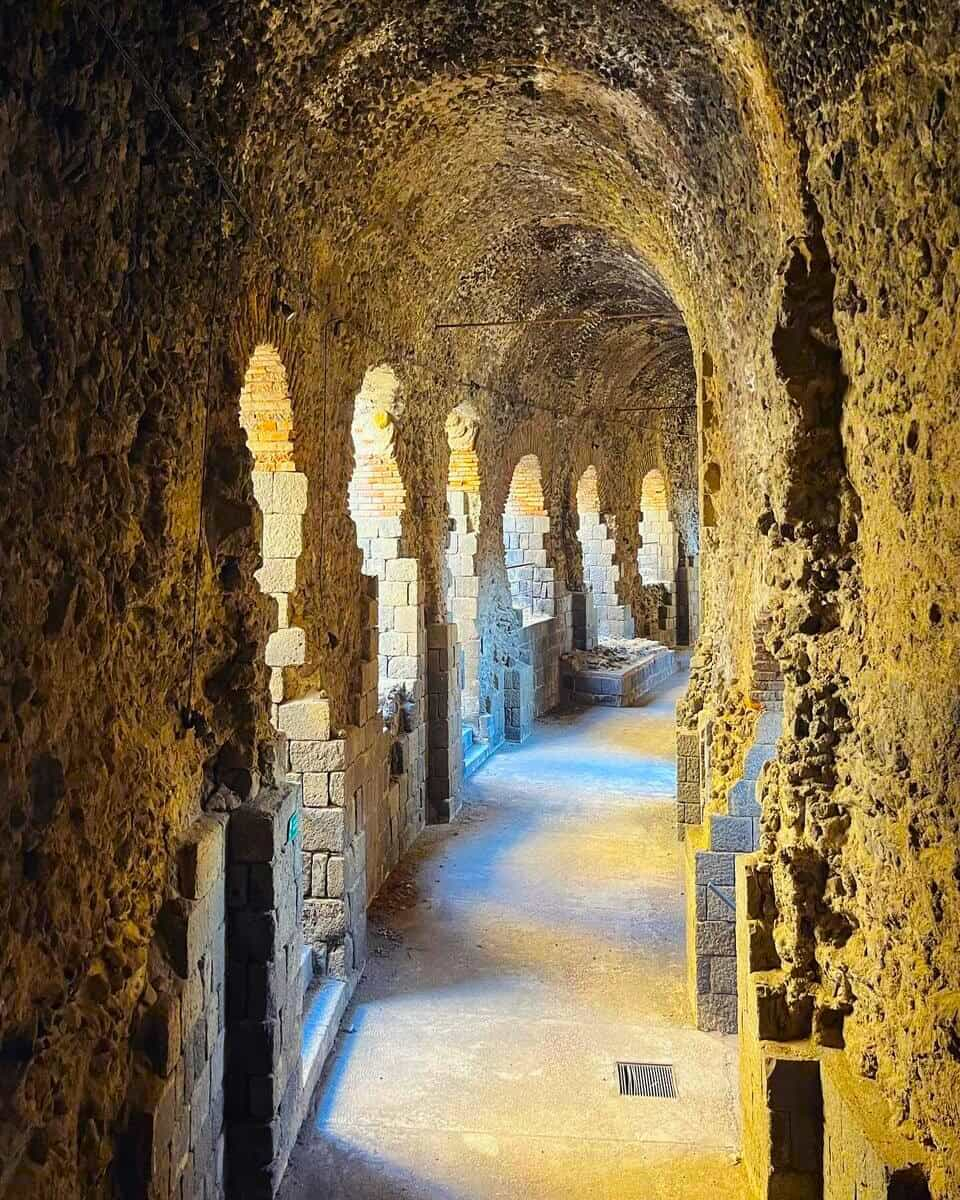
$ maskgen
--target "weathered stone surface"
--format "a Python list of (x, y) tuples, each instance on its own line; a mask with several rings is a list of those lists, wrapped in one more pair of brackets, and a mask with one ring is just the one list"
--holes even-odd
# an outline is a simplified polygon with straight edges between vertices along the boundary
[[(546, 515), (510, 533), (544, 535), (529, 585), (586, 586), (571, 496), (593, 464), (621, 603), (641, 626), (671, 620), (663, 587), (642, 582), (639, 484), (654, 466), (668, 479), (670, 516), (689, 559), (703, 553), (704, 628), (686, 713), (718, 721), (706, 814), (735, 780), (758, 698), (786, 709), (778, 760), (763, 772), (764, 854), (774, 894), (759, 918), (782, 952), (790, 1008), (840, 1023), (847, 1052), (930, 1154), (935, 1200), (960, 1193), (960, 1131), (947, 1099), (960, 1090), (952, 996), (958, 992), (957, 801), (957, 157), (956, 4), (939, 1), (562, 4), (462, 7), (431, 0), (410, 14), (382, 3), (308, 3), (187, 16), (174, 23), (157, 4), (117, 5), (110, 22), (256, 214), (256, 233), (169, 131), (86, 13), (61, 4), (4, 6), (4, 116), (0, 126), (0, 428), (3, 813), (0, 1003), (3, 1043), (18, 1047), (0, 1188), (26, 1200), (95, 1194), (113, 1150), (106, 1136), (78, 1146), (75, 1121), (50, 1122), (56, 1080), (71, 1099), (85, 1091), (89, 1028), (98, 1027), (97, 1129), (113, 1128), (130, 1086), (129, 1030), (158, 916), (168, 899), (178, 841), (198, 809), (269, 763), (271, 703), (326, 689), (336, 723), (363, 729), (369, 829), (403, 814), (403, 833), (370, 843), (375, 875), (423, 821), (423, 744), (404, 745), (403, 791), (385, 778), (377, 696), (355, 694), (377, 604), (363, 582), (348, 507), (352, 404), (366, 372), (393, 358), (400, 398), (381, 429), (412, 503), (378, 542), (400, 542), (386, 577), (415, 585), (426, 623), (444, 619), (451, 409), (457, 452), (474, 452), (483, 495), (475, 534), (477, 713), (495, 739), (525, 733), (534, 702), (554, 686), (511, 604), (500, 519), (516, 462), (538, 455)], [(276, 429), (289, 498), (250, 474), (251, 452), (237, 418), (238, 394), (253, 348), (269, 342), (287, 368), (296, 428)], [(294, 559), (270, 559), (258, 573), (266, 592), (287, 597), (289, 627), (272, 632), (272, 606), (255, 583), (263, 513), (288, 511), (304, 520), (299, 589)], [(436, 330), (437, 316), (590, 314), (583, 326), (515, 326), (485, 334)], [(759, 615), (782, 680), (752, 669)], [(27, 1131), (50, 1125), (47, 1163), (27, 1166)]]

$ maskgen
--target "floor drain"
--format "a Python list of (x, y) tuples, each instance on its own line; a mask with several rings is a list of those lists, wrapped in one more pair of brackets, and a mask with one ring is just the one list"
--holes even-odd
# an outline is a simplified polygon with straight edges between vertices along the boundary
[(673, 1066), (668, 1064), (617, 1062), (620, 1095), (628, 1096), (676, 1099), (678, 1096)]

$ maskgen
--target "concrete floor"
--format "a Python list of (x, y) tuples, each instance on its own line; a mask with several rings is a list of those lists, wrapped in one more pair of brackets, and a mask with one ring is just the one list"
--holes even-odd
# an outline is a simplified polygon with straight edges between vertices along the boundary
[[(673, 804), (675, 780), (673, 706), (683, 687), (678, 681), (641, 710), (600, 709), (544, 719), (528, 743), (499, 753), (468, 783), (464, 816), (456, 825), (431, 830), (370, 913), (371, 958), (321, 1087), (318, 1111), (296, 1147), (281, 1200), (682, 1200), (739, 1200), (743, 1193), (737, 1158), (735, 1039), (698, 1033), (691, 1026), (683, 989), (683, 906)], [(617, 1086), (617, 1059), (675, 1063), (680, 1100), (620, 1098)]]

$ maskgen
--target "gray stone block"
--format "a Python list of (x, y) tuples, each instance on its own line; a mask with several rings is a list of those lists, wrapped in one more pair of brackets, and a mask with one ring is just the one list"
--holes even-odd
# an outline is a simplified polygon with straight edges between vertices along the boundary
[(696, 853), (695, 870), (695, 878), (697, 886), (712, 883), (725, 886), (733, 886), (735, 882), (735, 855), (731, 852), (713, 852), (705, 851)]
[(231, 914), (230, 923), (230, 957), (232, 961), (240, 962), (249, 960), (267, 962), (273, 959), (278, 948), (277, 919), (273, 912), (262, 913), (243, 911), (238, 911)]
[(695, 951), (698, 957), (702, 955), (713, 956), (735, 956), (736, 951), (735, 934), (735, 928), (733, 924), (727, 922), (711, 921), (697, 922), (695, 937)]
[(304, 937), (311, 943), (326, 942), (342, 938), (346, 930), (346, 906), (344, 901), (331, 899), (320, 900), (308, 899), (304, 902)]
[(748, 852), (753, 849), (754, 843), (753, 823), (749, 818), (714, 815), (711, 819), (711, 850)]
[(710, 989), (713, 993), (733, 996), (737, 996), (737, 975), (736, 958), (727, 956), (718, 956), (710, 959)]
[(231, 1023), (227, 1048), (228, 1068), (230, 1072), (246, 1075), (268, 1075), (272, 1073), (280, 1052), (278, 1023), (272, 1020), (264, 1021), (241, 1020)]
[(737, 1005), (737, 997), (713, 993), (709, 993), (698, 997), (698, 1028), (703, 1031), (735, 1034), (738, 1028)]
[(706, 901), (706, 919), (712, 921), (722, 921), (733, 922), (735, 918), (735, 889), (731, 886), (713, 884), (705, 889)]
[(746, 778), (739, 781), (728, 790), (728, 806), (730, 815), (748, 817), (760, 816), (760, 807), (756, 800), (756, 780)]

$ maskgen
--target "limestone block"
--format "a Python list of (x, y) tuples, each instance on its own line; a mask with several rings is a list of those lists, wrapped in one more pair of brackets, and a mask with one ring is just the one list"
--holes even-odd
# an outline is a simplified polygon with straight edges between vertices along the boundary
[(302, 629), (294, 627), (275, 631), (266, 642), (265, 660), (267, 665), (276, 668), (293, 665), (301, 665), (305, 660), (305, 635)]
[(385, 581), (381, 586), (379, 596), (381, 604), (392, 606), (406, 606), (409, 602), (409, 590), (410, 586), (407, 582), (397, 581)]
[(324, 898), (327, 894), (327, 876), (329, 853), (310, 853), (311, 865), (310, 871), (311, 885), (308, 893), (311, 897)]
[(302, 517), (278, 512), (264, 515), (263, 522), (263, 542), (262, 546), (264, 559), (296, 559), (302, 551)]
[(279, 711), (280, 731), (286, 734), (291, 743), (298, 741), (313, 741), (328, 742), (330, 738), (330, 702), (326, 697), (316, 696), (309, 696), (282, 704)]
[(343, 937), (346, 931), (346, 908), (344, 900), (334, 899), (311, 899), (304, 900), (304, 934), (307, 942), (330, 941)]
[(328, 807), (328, 777), (327, 772), (320, 772), (305, 772), (302, 777), (303, 797), (304, 806), (310, 808), (317, 808)]
[(274, 475), (272, 512), (302, 516), (307, 510), (308, 498), (308, 482), (305, 474), (298, 472), (279, 472)]
[(393, 628), (398, 632), (417, 632), (420, 620), (420, 611), (418, 607), (409, 606), (399, 607), (394, 610), (394, 623)]
[(344, 894), (345, 881), (344, 870), (344, 857), (332, 854), (327, 862), (326, 882), (327, 894), (330, 898), (342, 898)]
[(205, 897), (224, 872), (225, 820), (204, 814), (189, 827), (177, 852), (178, 876), (178, 885), (181, 895), (188, 899), (197, 900)]
[(251, 477), (255, 500), (263, 514), (273, 512), (273, 496), (275, 472), (255, 471), (251, 472)]
[(307, 808), (302, 812), (302, 845), (304, 850), (314, 853), (323, 851), (339, 853), (343, 852), (345, 832), (343, 811), (338, 808)]
[(255, 577), (262, 591), (268, 594), (290, 593), (296, 590), (296, 558), (270, 558), (265, 556), (262, 567), (255, 573)]
[(408, 559), (396, 558), (386, 564), (386, 580), (406, 581), (411, 582), (416, 581), (418, 572), (416, 559)]
[(378, 517), (358, 516), (354, 520), (357, 537), (359, 543), (368, 542), (379, 535), (380, 523)]
[(277, 593), (272, 596), (277, 605), (277, 628), (281, 629), (289, 627), (289, 597), (287, 593)]

